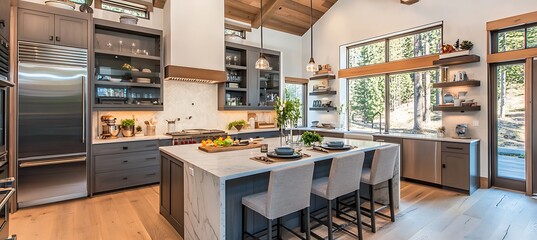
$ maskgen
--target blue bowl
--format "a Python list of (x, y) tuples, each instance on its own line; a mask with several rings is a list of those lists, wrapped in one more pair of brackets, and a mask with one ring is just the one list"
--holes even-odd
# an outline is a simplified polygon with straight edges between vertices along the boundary
[(294, 150), (293, 148), (287, 147), (277, 147), (279, 148), (275, 148), (275, 150), (274, 150), (277, 155), (293, 155), (295, 151)]
[(344, 146), (344, 142), (342, 141), (329, 141), (331, 142), (327, 142), (327, 146), (330, 147), (342, 147)]

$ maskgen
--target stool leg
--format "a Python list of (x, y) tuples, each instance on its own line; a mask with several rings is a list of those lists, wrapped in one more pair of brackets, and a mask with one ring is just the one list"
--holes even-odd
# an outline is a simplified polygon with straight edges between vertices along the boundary
[(332, 225), (333, 227), (332, 218), (332, 200), (328, 200), (328, 217), (327, 215), (328, 221), (328, 236), (329, 240), (333, 240), (333, 236)]
[(273, 239), (272, 234), (272, 220), (270, 219), (268, 219), (267, 237), (268, 240), (272, 240)]
[(246, 235), (245, 233), (247, 230), (247, 214), (246, 210), (247, 210), (245, 206), (243, 204), (242, 206), (242, 239), (244, 240), (246, 239)]
[(282, 235), (282, 219), (281, 217), (277, 219), (277, 239), (281, 240), (282, 238), (281, 239)]
[(359, 190), (355, 191), (356, 212), (356, 216), (357, 220), (356, 219), (358, 231), (358, 238), (359, 240), (363, 240), (362, 230), (363, 230), (362, 222), (361, 218), (360, 203)]
[(305, 215), (306, 220), (305, 223), (306, 239), (309, 240), (311, 239), (311, 235), (310, 218), (310, 209), (308, 206), (305, 211), (306, 211)]
[(305, 216), (305, 212), (304, 211), (306, 210), (301, 210), (300, 215), (300, 222), (301, 230), (300, 228), (301, 233), (304, 233), (306, 231), (305, 228), (305, 220), (304, 222), (305, 218), (304, 220)]
[(340, 197), (336, 198), (336, 215), (338, 218), (341, 217), (340, 208), (340, 198), (338, 198)]
[(394, 207), (393, 202), (394, 204), (393, 187), (393, 179), (389, 179), (391, 180), (388, 180), (389, 200), (390, 209), (390, 213), (391, 221), (394, 222), (395, 222), (395, 214)]
[(374, 191), (374, 187), (373, 185), (369, 185), (370, 197), (370, 205), (371, 229), (373, 233), (376, 233), (375, 218), (375, 208)]

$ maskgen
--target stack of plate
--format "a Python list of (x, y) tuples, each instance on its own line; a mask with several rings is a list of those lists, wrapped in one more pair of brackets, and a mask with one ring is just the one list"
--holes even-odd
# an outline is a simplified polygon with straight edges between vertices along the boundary
[(70, 10), (74, 10), (75, 8), (75, 4), (70, 2), (63, 1), (59, 1), (55, 0), (57, 1), (45, 1), (45, 4), (48, 6), (50, 6), (63, 9)]
[(149, 78), (137, 78), (136, 81), (138, 83), (150, 84), (151, 83), (151, 79)]

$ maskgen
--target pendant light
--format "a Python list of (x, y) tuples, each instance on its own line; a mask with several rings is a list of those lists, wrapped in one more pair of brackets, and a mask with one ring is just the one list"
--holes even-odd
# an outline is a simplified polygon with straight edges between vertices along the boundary
[(261, 51), (258, 59), (255, 64), (255, 68), (261, 70), (268, 70), (270, 69), (270, 65), (268, 61), (263, 53), (263, 0), (261, 0), (260, 13), (260, 18), (261, 42)]
[(319, 71), (318, 66), (315, 62), (314, 58), (313, 57), (313, 22), (312, 18), (313, 12), (313, 5), (312, 1), (314, 0), (310, 0), (310, 33), (311, 39), (310, 48), (311, 46), (310, 59), (308, 65), (307, 63), (306, 71), (309, 72), (315, 72)]

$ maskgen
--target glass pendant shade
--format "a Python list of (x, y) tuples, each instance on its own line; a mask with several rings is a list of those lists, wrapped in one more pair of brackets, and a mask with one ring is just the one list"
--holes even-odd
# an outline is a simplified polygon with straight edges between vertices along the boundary
[(309, 63), (307, 64), (306, 71), (309, 72), (315, 72), (319, 71), (318, 66), (315, 62), (313, 58), (314, 57), (311, 57)]
[(255, 64), (255, 68), (261, 70), (269, 70), (270, 66), (270, 65), (268, 61), (265, 56), (261, 53), (258, 59)]

